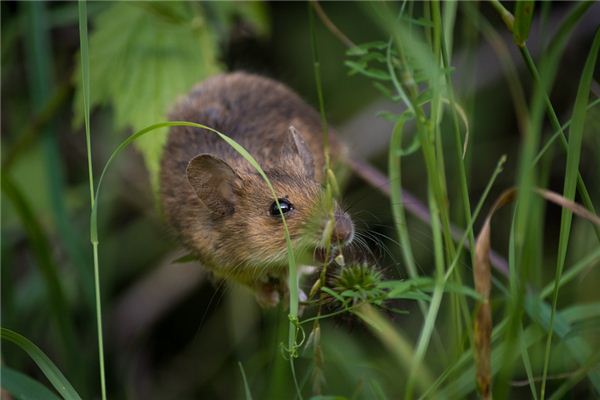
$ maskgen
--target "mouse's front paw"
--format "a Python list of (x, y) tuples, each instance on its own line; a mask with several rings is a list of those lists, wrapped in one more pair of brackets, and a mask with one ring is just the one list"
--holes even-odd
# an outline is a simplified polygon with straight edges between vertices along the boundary
[(263, 308), (270, 308), (274, 307), (278, 305), (281, 299), (281, 286), (279, 281), (271, 278), (263, 282), (258, 282), (254, 289), (255, 289), (255, 294), (258, 304)]

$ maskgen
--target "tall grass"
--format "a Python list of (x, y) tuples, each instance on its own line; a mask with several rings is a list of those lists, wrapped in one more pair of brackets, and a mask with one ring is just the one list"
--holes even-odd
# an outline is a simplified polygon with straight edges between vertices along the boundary
[[(79, 23), (80, 45), (83, 97), (84, 120), (87, 160), (89, 189), (90, 193), (90, 206), (93, 214), (96, 207), (96, 196), (94, 186), (94, 177), (92, 159), (92, 151), (90, 125), (90, 97), (89, 62), (87, 18), (87, 4), (85, 0), (79, 0)], [(96, 222), (92, 216), (90, 223), (90, 239), (92, 247), (93, 256), (94, 278), (95, 306), (99, 367), (101, 396), (103, 400), (106, 400), (107, 395), (105, 369), (102, 312), (100, 285), (100, 271), (98, 251), (99, 242), (98, 244), (97, 234), (93, 234), (96, 229)]]
[[(514, 398), (557, 399), (569, 396), (599, 396), (600, 384), (598, 341), (594, 336), (600, 316), (598, 301), (586, 302), (566, 296), (565, 288), (582, 279), (600, 262), (600, 229), (595, 211), (598, 180), (585, 181), (581, 161), (587, 150), (597, 156), (598, 149), (584, 148), (590, 115), (600, 102), (591, 92), (600, 48), (600, 29), (594, 33), (568, 115), (562, 123), (550, 94), (561, 81), (556, 77), (570, 39), (592, 2), (574, 3), (539, 57), (532, 56), (527, 43), (532, 21), (538, 14), (532, 2), (518, 2), (511, 11), (498, 1), (483, 4), (426, 2), (372, 3), (359, 4), (361, 16), (379, 28), (380, 41), (357, 45), (326, 13), (330, 4), (309, 4), (307, 39), (323, 134), (325, 199), (333, 222), (333, 200), (340, 194), (330, 157), (328, 106), (337, 99), (327, 97), (321, 62), (323, 54), (317, 15), (348, 50), (346, 64), (352, 73), (371, 83), (395, 104), (396, 113), (385, 115), (393, 121), (385, 157), (391, 196), (387, 204), (399, 243), (391, 250), (402, 258), (393, 275), (382, 279), (373, 265), (366, 266), (349, 259), (323, 265), (304, 314), (300, 314), (298, 266), (285, 218), (281, 214), (288, 255), (290, 292), (288, 310), (264, 315), (273, 336), (248, 356), (238, 349), (234, 357), (223, 356), (219, 362), (232, 364), (240, 392), (247, 399), (286, 395), (290, 398), (406, 398)], [(22, 348), (38, 366), (56, 393), (11, 367), (1, 370), (6, 388), (23, 396), (77, 399), (94, 392), (85, 385), (95, 369), (85, 368), (77, 350), (87, 338), (78, 336), (71, 314), (70, 298), (48, 236), (23, 190), (3, 168), (2, 193), (14, 208), (27, 237), (47, 291), (51, 317), (57, 329), (58, 351), (52, 352), (65, 374), (31, 340), (3, 327), (0, 336)], [(482, 132), (453, 79), (459, 27), (466, 17), (494, 48), (506, 74), (520, 137), (516, 146), (487, 171), (476, 163), (486, 161), (476, 155)], [(101, 196), (107, 190), (107, 174), (124, 150), (139, 138), (175, 125), (202, 129), (204, 134), (215, 134), (239, 154), (261, 175), (275, 202), (279, 198), (258, 162), (239, 144), (209, 126), (184, 121), (160, 122), (132, 133), (111, 152), (100, 174), (95, 176), (92, 155), (97, 135), (92, 136), (90, 113), (90, 72), (86, 1), (78, 1), (82, 98), (86, 145), (94, 287), (93, 304), (99, 363), (100, 398), (124, 392), (116, 363), (106, 364), (101, 289), (100, 238), (109, 235), (99, 231)], [(421, 239), (410, 218), (402, 187), (412, 182), (406, 167), (417, 164), (423, 172), (423, 191), (431, 215), (426, 235), (428, 258), (419, 254)], [(74, 228), (67, 223), (65, 204), (57, 196), (65, 186), (59, 172), (50, 175), (57, 229), (68, 243), (69, 258), (81, 262), (82, 252), (72, 239)], [(51, 97), (43, 82), (53, 62), (39, 40), (46, 31), (42, 23), (32, 29), (31, 56), (39, 70), (29, 79), (39, 82), (33, 94), (41, 100)], [(502, 227), (510, 226), (507, 242), (508, 271), (490, 269), (489, 252), (498, 243)], [(577, 251), (573, 215), (593, 221), (592, 250)], [(548, 199), (562, 206), (556, 248), (552, 248), (545, 208)], [(357, 268), (367, 274), (370, 286), (336, 287), (339, 273)], [(548, 191), (551, 168), (560, 154), (565, 160), (560, 176), (561, 195)], [(329, 323), (334, 317), (347, 318), (350, 314), (369, 329), (342, 330)], [(54, 138), (46, 140), (47, 167), (60, 164)], [(520, 74), (507, 46), (515, 46), (527, 71)], [(412, 310), (411, 300), (419, 312), (403, 318), (396, 305)], [(115, 386), (108, 389), (107, 378), (114, 371)], [(491, 196), (502, 189), (502, 194), (491, 207)], [(33, 19), (41, 11), (39, 4), (31, 7)], [(267, 368), (272, 353), (278, 353), (275, 364)], [(274, 346), (287, 331), (287, 343)], [(497, 13), (483, 16), (483, 6)], [(456, 224), (463, 228), (458, 236), (452, 226)], [(478, 188), (473, 179), (475, 169), (479, 177)], [(506, 43), (506, 35), (512, 36), (514, 44)]]

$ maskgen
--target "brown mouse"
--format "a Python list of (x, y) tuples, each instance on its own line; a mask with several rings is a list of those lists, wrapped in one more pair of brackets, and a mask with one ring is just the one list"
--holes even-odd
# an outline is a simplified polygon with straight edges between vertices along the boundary
[[(213, 132), (193, 127), (171, 127), (161, 163), (160, 185), (162, 205), (168, 221), (180, 239), (199, 259), (202, 264), (217, 276), (246, 285), (253, 289), (261, 306), (276, 305), (287, 290), (287, 252), (281, 216), (267, 185), (252, 166)], [(230, 137), (244, 147), (259, 163), (274, 187), (288, 226), (294, 247), (312, 252), (324, 246), (323, 230), (331, 214), (323, 203), (324, 159), (320, 119), (317, 112), (286, 86), (268, 78), (241, 72), (214, 76), (201, 83), (176, 105), (170, 116), (170, 120), (196, 122), (208, 126)], [(354, 228), (351, 217), (335, 203), (334, 208), (334, 227), (331, 240), (340, 248), (353, 240)], [(348, 150), (331, 134), (330, 151), (332, 162), (344, 158)]]

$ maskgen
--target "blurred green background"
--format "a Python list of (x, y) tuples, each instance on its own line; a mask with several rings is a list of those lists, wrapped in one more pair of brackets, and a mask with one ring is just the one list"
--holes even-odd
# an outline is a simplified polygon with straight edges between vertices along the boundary
[[(22, 334), (43, 348), (84, 398), (98, 398), (98, 367), (93, 295), (93, 268), (89, 232), (89, 192), (80, 85), (78, 15), (76, 2), (2, 2), (2, 208), (1, 277), (2, 325)], [(260, 310), (247, 290), (214, 282), (195, 263), (172, 263), (183, 253), (164, 223), (154, 197), (154, 180), (164, 132), (152, 135), (120, 155), (109, 174), (100, 198), (100, 271), (109, 398), (143, 399), (244, 398), (244, 388), (238, 362), (242, 363), (255, 399), (293, 399), (293, 386), (287, 362), (282, 358), (279, 344), (286, 341), (287, 318), (285, 309)], [(170, 104), (197, 82), (218, 71), (245, 70), (269, 76), (286, 83), (311, 105), (318, 105), (310, 43), (308, 6), (305, 2), (88, 3), (90, 38), (91, 130), (95, 178), (113, 150), (130, 132), (164, 120)], [(467, 17), (460, 2), (454, 31), (453, 78), (457, 99), (467, 113), (470, 130), (467, 159), (471, 205), (479, 199), (501, 155), (509, 157), (483, 211), (501, 191), (514, 185), (521, 139), (513, 99), (494, 49), (478, 29), (480, 21)], [(358, 158), (367, 160), (385, 172), (392, 123), (377, 115), (377, 111), (398, 111), (400, 106), (383, 97), (368, 78), (348, 73), (346, 47), (315, 16), (315, 27), (327, 117)], [(324, 321), (321, 334), (324, 362), (322, 393), (356, 398), (399, 398), (405, 377), (381, 343), (352, 316)], [(349, 178), (342, 198), (388, 279), (406, 278), (388, 198), (356, 177)], [(593, 4), (574, 31), (559, 65), (551, 100), (562, 122), (570, 117), (581, 71), (600, 17), (600, 3)], [(331, 20), (354, 44), (387, 40), (388, 36), (363, 3), (327, 2), (320, 4)], [(579, 168), (596, 208), (600, 207), (600, 108), (594, 107), (587, 114)], [(539, 265), (535, 281), (546, 283), (553, 278), (561, 209), (549, 205), (545, 211)], [(572, 4), (550, 2), (536, 7), (529, 46), (536, 58), (543, 50), (556, 26)], [(600, 270), (591, 267), (561, 290), (559, 306), (599, 301)], [(409, 230), (420, 274), (429, 275), (433, 269), (431, 228), (409, 216)], [(494, 28), (510, 51), (528, 100), (532, 85), (509, 34), (489, 3), (472, 4)], [(427, 199), (426, 175), (420, 153), (403, 159), (403, 186), (422, 200)], [(599, 246), (588, 223), (575, 218), (567, 261), (568, 266)], [(1, 363), (46, 383), (45, 378), (21, 350), (3, 342)], [(413, 342), (417, 339), (423, 319), (413, 301), (395, 304), (408, 313), (389, 317)], [(543, 180), (551, 190), (562, 191), (565, 155), (557, 146), (545, 160)], [(493, 247), (506, 257), (512, 214), (503, 210), (494, 221)], [(452, 200), (459, 194), (455, 159), (448, 150), (446, 166), (451, 211), (461, 225), (461, 204)], [(296, 362), (299, 379), (311, 393), (313, 356), (309, 351)], [(554, 374), (578, 368), (558, 347), (549, 370)], [(593, 394), (584, 380), (572, 390), (572, 399)], [(530, 398), (527, 384), (512, 386), (515, 398)], [(432, 350), (428, 357), (436, 374), (445, 369)], [(587, 335), (598, 335), (598, 318), (588, 321)], [(536, 364), (544, 356), (540, 348), (530, 354)], [(415, 3), (412, 15), (423, 16), (422, 3)], [(597, 69), (592, 99), (600, 94)], [(520, 365), (514, 378), (527, 381)], [(553, 131), (545, 119), (543, 139)], [(468, 285), (471, 267), (463, 262)], [(439, 331), (443, 338), (445, 320), (442, 314)], [(441, 127), (451, 127), (446, 117)]]

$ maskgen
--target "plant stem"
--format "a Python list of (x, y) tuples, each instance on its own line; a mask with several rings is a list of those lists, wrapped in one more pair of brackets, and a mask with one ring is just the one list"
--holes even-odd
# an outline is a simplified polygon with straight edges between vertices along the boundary
[[(84, 117), (86, 142), (89, 188), (91, 209), (95, 210), (95, 199), (91, 145), (90, 122), (90, 91), (89, 68), (88, 39), (87, 16), (86, 0), (79, 0), (79, 24), (82, 77)], [(99, 364), (100, 372), (101, 398), (104, 400), (107, 398), (105, 372), (103, 340), (103, 332), (101, 300), (99, 270), (98, 249), (98, 244), (97, 235), (90, 235), (93, 251), (94, 272), (95, 302), (97, 333)]]

